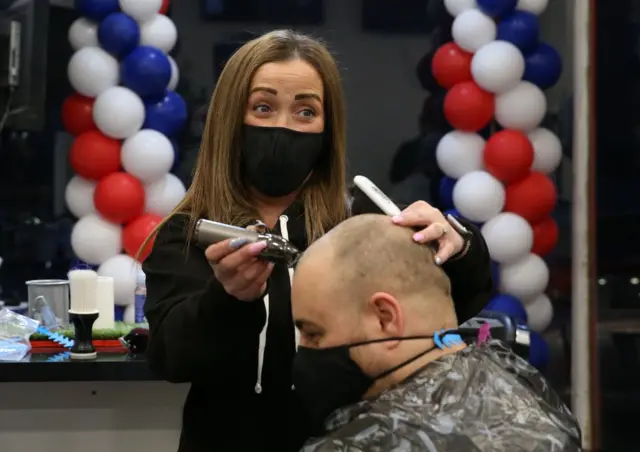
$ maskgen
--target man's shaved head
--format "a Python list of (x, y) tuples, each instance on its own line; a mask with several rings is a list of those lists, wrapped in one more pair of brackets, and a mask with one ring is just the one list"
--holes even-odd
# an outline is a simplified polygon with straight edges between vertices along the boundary
[(443, 270), (434, 263), (434, 251), (428, 246), (416, 243), (412, 240), (413, 230), (393, 224), (390, 217), (381, 215), (358, 215), (345, 221), (310, 246), (298, 264), (294, 279), (292, 299), (294, 316), (304, 335), (306, 326), (313, 324), (311, 329), (330, 329), (329, 323), (343, 322), (342, 330), (354, 330), (356, 325), (346, 326), (345, 322), (351, 322), (350, 312), (360, 317), (376, 294), (388, 294), (389, 299), (397, 300), (403, 311), (403, 323), (409, 329), (443, 328), (455, 326), (455, 314), (450, 294), (450, 282)]
[[(351, 288), (357, 290), (389, 292), (398, 297), (439, 293), (443, 296), (450, 296), (450, 282), (442, 269), (435, 264), (433, 248), (412, 241), (413, 230), (393, 224), (389, 216), (368, 214), (356, 216), (343, 222), (318, 241), (312, 248), (325, 246), (329, 249), (332, 260), (330, 264), (338, 283), (345, 289)], [(311, 249), (311, 258), (315, 250)]]

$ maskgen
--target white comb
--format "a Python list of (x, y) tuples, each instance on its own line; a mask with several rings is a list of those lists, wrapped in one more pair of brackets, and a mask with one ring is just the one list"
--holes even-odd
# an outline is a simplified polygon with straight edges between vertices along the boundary
[(392, 216), (400, 215), (401, 211), (400, 208), (369, 179), (364, 176), (358, 175), (354, 177), (353, 181), (356, 186), (374, 203), (387, 215)]

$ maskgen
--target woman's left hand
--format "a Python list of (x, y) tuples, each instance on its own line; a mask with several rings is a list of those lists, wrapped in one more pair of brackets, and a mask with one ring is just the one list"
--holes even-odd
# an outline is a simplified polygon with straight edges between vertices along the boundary
[(408, 227), (418, 228), (423, 227), (424, 229), (420, 230), (413, 235), (413, 239), (419, 243), (427, 243), (433, 241), (438, 241), (438, 251), (435, 258), (436, 264), (440, 265), (461, 251), (465, 244), (465, 240), (451, 225), (440, 210), (433, 207), (425, 201), (416, 201), (392, 219), (395, 224)]

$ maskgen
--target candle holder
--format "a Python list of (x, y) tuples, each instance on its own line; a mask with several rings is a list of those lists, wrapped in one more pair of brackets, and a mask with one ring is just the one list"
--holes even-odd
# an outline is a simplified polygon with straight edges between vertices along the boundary
[(97, 359), (97, 353), (92, 342), (92, 331), (94, 322), (99, 318), (99, 312), (89, 313), (77, 313), (70, 311), (70, 320), (74, 326), (75, 334), (75, 340), (70, 352), (71, 359), (84, 360)]

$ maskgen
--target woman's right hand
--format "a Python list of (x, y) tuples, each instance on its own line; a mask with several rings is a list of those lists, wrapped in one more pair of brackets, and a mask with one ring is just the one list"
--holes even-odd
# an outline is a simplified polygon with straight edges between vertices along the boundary
[(261, 297), (266, 290), (267, 282), (273, 268), (273, 263), (257, 258), (267, 245), (264, 241), (249, 244), (242, 239), (233, 239), (211, 245), (206, 249), (205, 254), (213, 269), (216, 278), (228, 294), (242, 301), (252, 301)]

